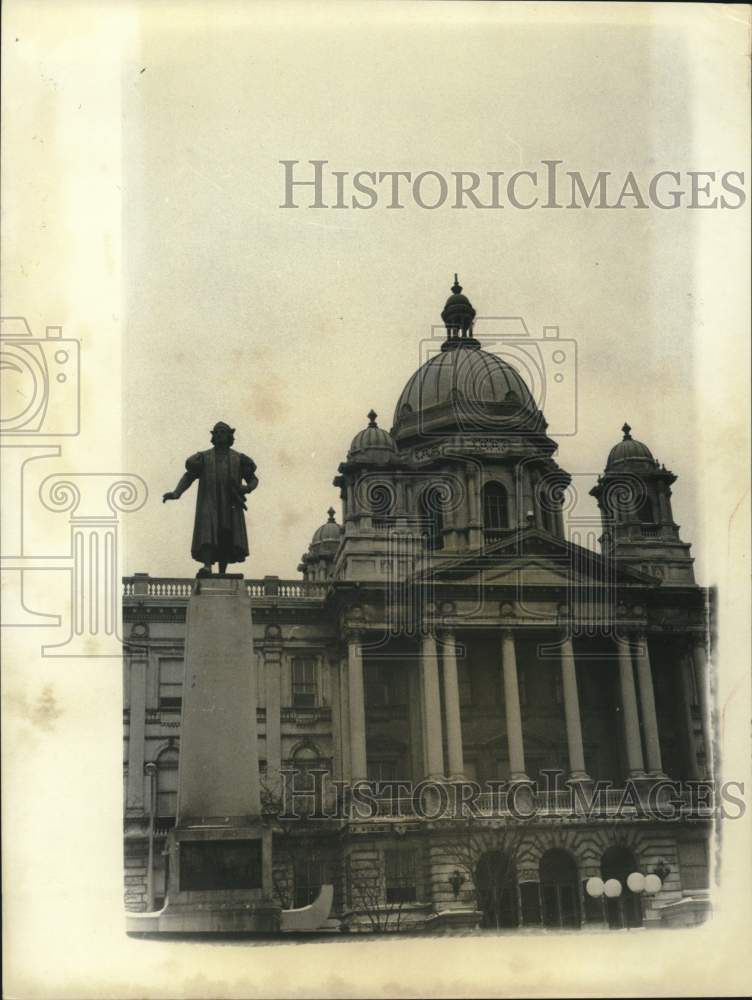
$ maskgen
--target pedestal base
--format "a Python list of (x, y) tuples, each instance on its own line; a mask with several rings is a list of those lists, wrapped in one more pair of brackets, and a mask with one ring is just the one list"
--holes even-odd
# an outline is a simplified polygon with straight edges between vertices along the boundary
[[(224, 827), (207, 819), (200, 824), (171, 831), (168, 838), (168, 888), (166, 905), (153, 919), (154, 926), (142, 930), (160, 933), (277, 933), (280, 929), (281, 906), (272, 899), (272, 832), (260, 819), (237, 820), (232, 827)], [(138, 921), (129, 921), (129, 930), (133, 930)]]

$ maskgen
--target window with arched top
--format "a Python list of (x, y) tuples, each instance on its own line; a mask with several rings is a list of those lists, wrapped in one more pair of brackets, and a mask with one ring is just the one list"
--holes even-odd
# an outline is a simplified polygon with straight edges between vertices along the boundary
[(492, 533), (505, 531), (509, 526), (509, 508), (507, 491), (500, 483), (491, 482), (484, 485), (482, 489), (483, 522), (485, 533)]
[(555, 928), (580, 927), (579, 885), (577, 866), (571, 855), (563, 849), (555, 848), (545, 852), (541, 858), (539, 870), (540, 888), (544, 926)]
[(177, 810), (178, 771), (178, 751), (172, 747), (163, 751), (157, 759), (157, 782), (156, 815), (161, 818), (175, 818)]

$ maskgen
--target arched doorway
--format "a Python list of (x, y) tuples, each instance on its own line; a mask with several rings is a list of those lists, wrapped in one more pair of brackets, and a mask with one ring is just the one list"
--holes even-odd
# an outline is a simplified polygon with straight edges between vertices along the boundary
[(603, 880), (616, 879), (623, 885), (621, 895), (616, 898), (606, 898), (606, 911), (609, 928), (642, 927), (642, 905), (640, 896), (632, 892), (627, 886), (627, 877), (631, 873), (639, 870), (635, 857), (631, 850), (623, 846), (612, 846), (605, 851), (601, 860), (601, 876)]
[(550, 849), (543, 854), (540, 863), (540, 887), (544, 926), (554, 928), (579, 928), (581, 923), (580, 916), (579, 883), (577, 867), (571, 855), (563, 849)]
[(515, 928), (519, 926), (519, 908), (517, 882), (514, 864), (507, 853), (501, 850), (487, 852), (481, 856), (476, 868), (475, 881), (479, 909), (484, 913), (480, 925), (485, 928)]

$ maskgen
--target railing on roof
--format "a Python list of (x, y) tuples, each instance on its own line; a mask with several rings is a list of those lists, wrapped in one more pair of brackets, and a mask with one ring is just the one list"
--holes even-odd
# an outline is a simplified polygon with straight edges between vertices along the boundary
[[(265, 598), (272, 597), (285, 600), (320, 599), (325, 595), (328, 584), (320, 582), (281, 579), (275, 576), (268, 576), (261, 579), (248, 579), (244, 582), (250, 598)], [(151, 577), (147, 574), (138, 574), (123, 578), (123, 597), (147, 597), (151, 599), (176, 600), (188, 600), (192, 592), (193, 580), (184, 578)]]

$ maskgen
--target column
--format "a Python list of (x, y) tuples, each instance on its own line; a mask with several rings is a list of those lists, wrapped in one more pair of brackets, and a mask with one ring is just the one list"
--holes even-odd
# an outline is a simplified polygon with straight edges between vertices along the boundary
[(149, 812), (148, 847), (147, 866), (147, 913), (154, 910), (154, 829), (156, 816), (158, 771), (157, 764), (150, 762), (145, 765), (145, 772), (149, 780), (149, 800), (150, 804)]
[(616, 638), (619, 666), (620, 688), (629, 777), (634, 778), (644, 777), (644, 767), (632, 661), (629, 641), (627, 637)]
[(694, 684), (692, 675), (693, 665), (687, 653), (681, 655), (678, 665), (679, 687), (685, 736), (687, 775), (691, 780), (698, 780), (702, 777), (698, 765), (695, 732), (695, 723), (692, 712)]
[(708, 678), (705, 641), (703, 637), (695, 636), (692, 641), (692, 663), (695, 675), (695, 681), (699, 699), (702, 724), (703, 742), (705, 753), (705, 762), (706, 776), (710, 777), (712, 773), (711, 730), (711, 716), (708, 693)]
[(350, 752), (351, 780), (354, 782), (367, 779), (366, 738), (365, 725), (364, 687), (362, 653), (359, 634), (353, 634), (348, 639), (348, 687), (350, 730)]
[(651, 777), (664, 777), (663, 773), (651, 669), (648, 648), (647, 638), (644, 634), (638, 637), (637, 660), (637, 667), (640, 702), (645, 743), (647, 769)]
[(131, 657), (129, 664), (129, 725), (128, 748), (127, 811), (140, 813), (144, 807), (144, 759), (145, 737), (146, 685), (147, 662), (144, 657)]
[(454, 632), (447, 631), (442, 634), (442, 656), (444, 699), (446, 718), (448, 765), (448, 774), (451, 780), (460, 779), (464, 776), (464, 767), (462, 743), (461, 718)]
[(351, 751), (349, 707), (349, 693), (347, 664), (343, 656), (338, 664), (338, 673), (340, 704), (340, 726), (341, 764), (341, 779), (350, 783), (351, 779), (350, 749)]
[(536, 508), (531, 480), (531, 474), (529, 466), (521, 461), (516, 465), (517, 479), (517, 522), (520, 527), (524, 527), (528, 526), (527, 515), (529, 511), (535, 512)]
[(467, 498), (468, 526), (468, 544), (470, 548), (479, 548), (482, 540), (482, 511), (480, 507), (480, 489), (478, 484), (479, 470), (473, 466), (466, 470)]
[(585, 764), (576, 674), (576, 666), (573, 647), (571, 639), (567, 636), (564, 640), (561, 651), (562, 684), (564, 703), (570, 774), (570, 780), (588, 780)]
[(268, 788), (274, 793), (279, 794), (280, 772), (282, 763), (281, 756), (281, 687), (282, 657), (281, 636), (271, 635), (269, 629), (265, 640), (264, 655), (265, 697), (266, 707), (265, 718), (267, 777)]
[(525, 769), (522, 728), (514, 637), (511, 629), (503, 629), (502, 634), (502, 662), (505, 708), (510, 774), (510, 781), (529, 781)]
[(443, 776), (443, 756), (438, 661), (436, 641), (433, 635), (427, 634), (422, 637), (420, 665), (421, 697), (425, 755), (424, 766), (427, 778), (431, 780), (440, 780)]
[(659, 488), (657, 493), (660, 518), (661, 521), (668, 523), (672, 523), (672, 519), (669, 502), (669, 497), (667, 491), (667, 487), (663, 489)]

